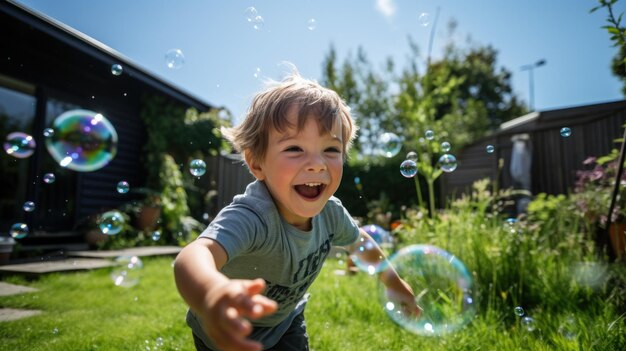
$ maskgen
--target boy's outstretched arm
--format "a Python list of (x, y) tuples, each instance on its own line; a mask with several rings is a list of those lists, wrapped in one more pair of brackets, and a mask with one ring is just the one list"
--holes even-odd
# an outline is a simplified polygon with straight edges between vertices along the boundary
[[(364, 230), (360, 229), (360, 235), (356, 243), (346, 247), (349, 253), (357, 255), (360, 260), (385, 268), (379, 274), (379, 280), (385, 285), (387, 297), (393, 302), (399, 304), (406, 315), (416, 317), (420, 315), (422, 310), (417, 304), (415, 295), (410, 285), (403, 280), (397, 273), (394, 268), (388, 261), (384, 253), (372, 237)], [(358, 250), (359, 246), (367, 248), (364, 250)]]
[(175, 281), (179, 292), (185, 301), (201, 320), (206, 334), (220, 350), (261, 350), (262, 345), (247, 338), (252, 330), (252, 326), (247, 319), (255, 319), (273, 313), (277, 307), (276, 303), (261, 294), (265, 287), (265, 283), (262, 279), (248, 280), (237, 280), (228, 278), (219, 271), (226, 261), (227, 255), (222, 246), (209, 238), (200, 238), (186, 246), (176, 257), (174, 268)]

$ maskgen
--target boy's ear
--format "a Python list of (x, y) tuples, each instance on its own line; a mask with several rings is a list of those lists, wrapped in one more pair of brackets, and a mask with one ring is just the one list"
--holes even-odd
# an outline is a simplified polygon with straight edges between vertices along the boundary
[(244, 154), (244, 159), (249, 169), (255, 178), (262, 181), (265, 178), (261, 167), (256, 161), (254, 161), (249, 150), (245, 150), (243, 154)]

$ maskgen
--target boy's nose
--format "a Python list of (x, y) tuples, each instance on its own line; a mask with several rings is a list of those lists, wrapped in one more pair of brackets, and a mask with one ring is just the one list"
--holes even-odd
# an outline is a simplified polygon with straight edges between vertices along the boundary
[(323, 171), (326, 170), (326, 165), (323, 159), (323, 158), (318, 155), (312, 155), (309, 160), (307, 167), (306, 167), (308, 171), (317, 172)]

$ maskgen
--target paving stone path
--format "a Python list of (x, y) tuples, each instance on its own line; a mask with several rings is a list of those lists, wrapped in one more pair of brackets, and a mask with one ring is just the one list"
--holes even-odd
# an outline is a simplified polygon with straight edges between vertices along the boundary
[[(9, 308), (0, 308), (0, 322), (10, 321), (24, 318), (36, 315), (42, 313), (42, 311), (38, 310), (17, 309)], [(29, 287), (6, 283), (4, 282), (0, 282), (0, 296), (5, 296), (35, 292), (39, 290), (34, 288)]]

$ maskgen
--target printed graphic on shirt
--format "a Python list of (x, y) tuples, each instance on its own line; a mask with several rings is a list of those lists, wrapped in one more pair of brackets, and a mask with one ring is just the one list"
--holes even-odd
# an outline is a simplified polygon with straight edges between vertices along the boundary
[(332, 239), (335, 234), (330, 234), (328, 239), (317, 249), (298, 262), (297, 269), (292, 278), (292, 286), (288, 287), (266, 281), (267, 286), (267, 290), (266, 296), (279, 304), (284, 304), (288, 305), (300, 300), (308, 288), (313, 282), (321, 268), (320, 266), (324, 261), (330, 252)]

